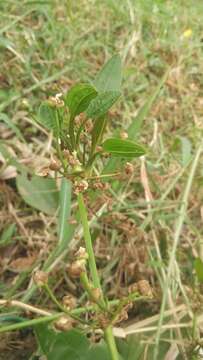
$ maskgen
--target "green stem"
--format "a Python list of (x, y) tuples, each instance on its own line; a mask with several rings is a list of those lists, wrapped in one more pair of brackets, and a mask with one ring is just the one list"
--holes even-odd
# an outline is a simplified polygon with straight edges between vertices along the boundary
[(59, 318), (64, 314), (62, 313), (57, 313), (55, 314), (46, 316), (35, 319), (24, 321), (20, 323), (15, 324), (7, 325), (0, 327), (0, 333), (7, 332), (28, 327), (32, 327), (38, 324), (47, 322), (51, 322), (58, 319)]
[[(102, 294), (102, 306), (105, 306), (105, 303), (99, 277), (97, 270), (95, 258), (93, 249), (91, 236), (89, 228), (87, 213), (82, 193), (79, 193), (78, 198), (78, 202), (79, 210), (83, 228), (86, 250), (88, 254), (88, 258), (90, 270), (94, 287), (100, 289)], [(107, 345), (108, 345), (112, 360), (119, 360), (119, 356), (116, 345), (114, 336), (113, 335), (112, 326), (110, 325), (104, 330), (104, 334), (106, 341)]]
[(94, 287), (101, 289), (100, 279), (99, 278), (97, 270), (95, 258), (92, 243), (89, 227), (86, 209), (83, 196), (82, 193), (79, 193), (78, 198), (78, 202), (79, 210), (83, 228), (86, 248), (88, 255), (88, 259), (90, 270), (91, 275)]
[(75, 320), (84, 324), (88, 324), (87, 322), (83, 320), (71, 313), (72, 312), (68, 310), (64, 307), (63, 307), (57, 299), (52, 291), (48, 285), (47, 283), (45, 286), (44, 284), (44, 288), (52, 301), (56, 304), (59, 309), (60, 310), (64, 313), (68, 315), (74, 319)]
[(100, 309), (104, 312), (108, 311), (107, 310), (105, 305), (99, 300), (94, 297), (94, 294), (92, 290), (94, 289), (89, 282), (89, 280), (86, 273), (84, 271), (82, 274), (81, 272), (80, 279), (82, 284), (84, 288), (88, 294), (90, 299), (96, 304), (97, 304)]
[(119, 360), (119, 356), (115, 340), (112, 329), (112, 326), (108, 326), (104, 331), (104, 334), (106, 342), (108, 345), (111, 355), (112, 360)]

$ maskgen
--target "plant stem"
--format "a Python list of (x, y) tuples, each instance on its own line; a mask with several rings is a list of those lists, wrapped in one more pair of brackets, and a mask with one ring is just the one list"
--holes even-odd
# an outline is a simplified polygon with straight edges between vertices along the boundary
[[(89, 228), (87, 213), (82, 193), (79, 193), (78, 198), (78, 202), (79, 210), (83, 228), (86, 250), (88, 254), (88, 258), (90, 270), (91, 275), (94, 287), (100, 289), (102, 294), (102, 305), (106, 306), (105, 305), (105, 303), (103, 295), (99, 277), (97, 270), (94, 252), (93, 249), (91, 236)], [(112, 360), (119, 360), (119, 356), (116, 345), (114, 336), (113, 335), (112, 326), (110, 325), (104, 330), (104, 334), (107, 345), (108, 345)]]
[(113, 333), (112, 326), (108, 326), (104, 331), (105, 338), (109, 348), (111, 355), (112, 360), (119, 360), (119, 356), (118, 351), (116, 345), (115, 339)]
[(38, 324), (42, 323), (51, 322), (58, 319), (59, 318), (64, 314), (62, 313), (55, 313), (55, 314), (47, 316), (42, 317), (35, 319), (24, 321), (20, 323), (7, 325), (0, 327), (0, 333), (7, 332), (15, 330), (22, 329), (28, 327), (32, 327)]
[(80, 279), (82, 284), (84, 288), (88, 294), (90, 299), (96, 304), (97, 304), (100, 309), (104, 312), (108, 311), (107, 310), (105, 304), (102, 304), (104, 303), (99, 300), (101, 299), (97, 299), (94, 297), (94, 293), (92, 291), (93, 289), (89, 282), (89, 280), (86, 273), (84, 271), (82, 274), (81, 272)]
[(83, 196), (82, 193), (79, 193), (78, 198), (78, 202), (79, 210), (83, 228), (86, 248), (88, 255), (88, 259), (90, 270), (91, 275), (94, 287), (101, 289), (100, 281), (97, 270), (95, 258), (92, 243), (89, 227), (86, 209)]
[(52, 301), (56, 304), (59, 309), (60, 310), (64, 313), (68, 315), (77, 321), (78, 321), (84, 324), (88, 324), (87, 322), (79, 318), (73, 314), (68, 310), (62, 306), (55, 296), (54, 294), (48, 285), (47, 283), (44, 287), (44, 288)]

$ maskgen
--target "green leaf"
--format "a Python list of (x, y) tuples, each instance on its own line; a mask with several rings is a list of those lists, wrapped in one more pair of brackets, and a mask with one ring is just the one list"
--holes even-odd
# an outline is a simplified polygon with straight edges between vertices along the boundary
[(106, 126), (107, 120), (105, 116), (101, 116), (103, 117), (100, 117), (95, 120), (92, 132), (92, 152), (94, 152), (97, 145), (102, 139), (103, 134)]
[(85, 111), (90, 103), (92, 99), (93, 99), (97, 96), (97, 92), (95, 88), (92, 85), (88, 84), (77, 84), (71, 88), (68, 92), (66, 96), (65, 101), (66, 104), (69, 108), (70, 114), (72, 119), (77, 115)]
[[(128, 133), (129, 139), (133, 140), (137, 137), (141, 129), (141, 127), (145, 119), (148, 115), (152, 107), (152, 106), (158, 97), (160, 93), (161, 89), (164, 84), (166, 80), (168, 75), (168, 71), (167, 71), (159, 83), (154, 92), (147, 100), (143, 106), (138, 112), (137, 116), (133, 119), (127, 131)], [(107, 173), (112, 172), (116, 169), (119, 164), (119, 159), (111, 158), (108, 162), (103, 171), (103, 173)], [(118, 185), (117, 188), (119, 187)]]
[(119, 157), (125, 157), (129, 158), (138, 157), (144, 155), (146, 152), (144, 148), (144, 147), (129, 140), (125, 140), (117, 138), (111, 138), (109, 139), (108, 139), (102, 144), (103, 150), (110, 153), (114, 156)]
[(61, 183), (61, 187), (59, 197), (59, 227), (58, 231), (59, 243), (61, 245), (65, 243), (67, 246), (67, 240), (69, 237), (69, 229), (70, 225), (68, 224), (68, 220), (70, 216), (71, 208), (71, 182), (66, 179), (63, 179)]
[(195, 269), (197, 277), (200, 282), (203, 282), (203, 262), (200, 258), (196, 258), (194, 264)]
[(85, 358), (85, 360), (111, 360), (111, 356), (110, 356), (108, 348), (105, 342), (103, 341), (101, 341), (101, 342), (95, 345), (90, 346), (90, 347), (87, 354)]
[(97, 75), (95, 79), (94, 84), (98, 92), (115, 91), (120, 91), (121, 87), (122, 76), (122, 72), (121, 59), (119, 55), (114, 55), (104, 66)]
[(86, 113), (88, 118), (95, 118), (100, 117), (108, 112), (108, 111), (117, 100), (120, 96), (122, 94), (118, 91), (107, 91), (99, 94), (92, 100), (87, 109)]
[(117, 343), (118, 349), (120, 352), (124, 360), (139, 360), (143, 359), (143, 354), (145, 349), (145, 345), (142, 342), (139, 336), (130, 335), (132, 336), (128, 336), (125, 340), (121, 339), (117, 339)]
[(2, 113), (0, 115), (0, 121), (2, 121), (14, 132), (18, 139), (22, 141), (23, 142), (25, 142), (25, 140), (19, 129), (9, 118), (6, 114)]
[(20, 194), (25, 202), (32, 207), (37, 209), (50, 215), (54, 215), (57, 211), (59, 200), (58, 191), (55, 180), (51, 178), (45, 178), (37, 176), (33, 176), (29, 179), (28, 175), (24, 173), (22, 175), (18, 175), (16, 180), (17, 182), (17, 187)]
[(16, 230), (16, 226), (15, 224), (11, 224), (4, 229), (2, 235), (1, 233), (0, 242), (0, 247), (3, 246), (7, 245), (8, 244), (12, 241), (12, 237), (14, 234)]
[(44, 126), (46, 128), (55, 132), (56, 132), (57, 128), (57, 122), (56, 113), (56, 109), (48, 104), (48, 102), (44, 102), (40, 105), (37, 118), (38, 122)]
[(35, 327), (35, 329), (39, 345), (43, 354), (47, 356), (47, 360), (95, 360), (95, 358), (98, 360), (111, 360), (108, 350), (107, 346), (103, 340), (99, 344), (93, 345), (89, 342), (85, 335), (75, 329), (61, 333), (56, 332), (48, 328), (46, 324), (42, 324)]
[(42, 325), (36, 327), (36, 332), (38, 341), (41, 349), (43, 353), (47, 356), (47, 360), (80, 360), (84, 359), (83, 355), (88, 351), (89, 343), (85, 336), (78, 331), (77, 330), (73, 330), (65, 332), (57, 333), (54, 331), (47, 328), (47, 326), (42, 324)]

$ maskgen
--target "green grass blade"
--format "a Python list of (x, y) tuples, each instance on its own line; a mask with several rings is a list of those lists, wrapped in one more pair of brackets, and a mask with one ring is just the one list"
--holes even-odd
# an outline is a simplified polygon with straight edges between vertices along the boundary
[(152, 106), (158, 97), (161, 89), (165, 82), (167, 78), (169, 70), (164, 74), (164, 75), (158, 85), (154, 92), (147, 100), (144, 104), (139, 111), (137, 115), (132, 122), (128, 129), (128, 135), (129, 139), (133, 139), (137, 136), (141, 129), (143, 123), (145, 119), (148, 115), (149, 114), (152, 107)]
[(19, 129), (9, 118), (6, 114), (2, 113), (0, 115), (0, 121), (3, 121), (15, 134), (18, 139), (25, 143), (25, 140)]

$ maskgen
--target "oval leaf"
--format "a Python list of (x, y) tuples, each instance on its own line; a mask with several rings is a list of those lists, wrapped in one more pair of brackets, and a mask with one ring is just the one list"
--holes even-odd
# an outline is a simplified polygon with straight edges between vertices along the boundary
[(94, 84), (96, 88), (99, 92), (112, 91), (120, 91), (121, 87), (122, 76), (122, 72), (121, 59), (119, 55), (114, 55), (104, 66), (101, 70), (97, 75), (95, 79)]
[(50, 215), (54, 215), (58, 207), (59, 199), (58, 189), (57, 189), (55, 180), (51, 178), (45, 178), (38, 176), (32, 176), (30, 180), (26, 174), (21, 174), (23, 175), (18, 175), (16, 179), (17, 183), (17, 187), (20, 194), (25, 202), (32, 207), (37, 209)]
[(45, 102), (40, 105), (37, 118), (38, 122), (48, 129), (53, 131), (55, 132), (57, 128), (57, 122), (56, 117), (55, 108), (51, 107), (47, 102)]
[(129, 140), (125, 140), (117, 138), (110, 138), (105, 141), (102, 146), (104, 151), (110, 153), (114, 156), (119, 157), (126, 157), (128, 158), (139, 157), (145, 154), (146, 152), (143, 146), (140, 145)]
[(120, 96), (122, 94), (118, 91), (106, 91), (108, 92), (103, 92), (96, 96), (95, 99), (92, 100), (87, 109), (86, 113), (88, 118), (96, 118), (101, 116), (108, 112), (108, 111), (117, 100)]
[(96, 90), (92, 85), (88, 84), (77, 84), (71, 88), (68, 92), (65, 99), (65, 102), (69, 109), (71, 116), (72, 119), (77, 115), (86, 110), (88, 106), (92, 99), (96, 98), (97, 92)]

